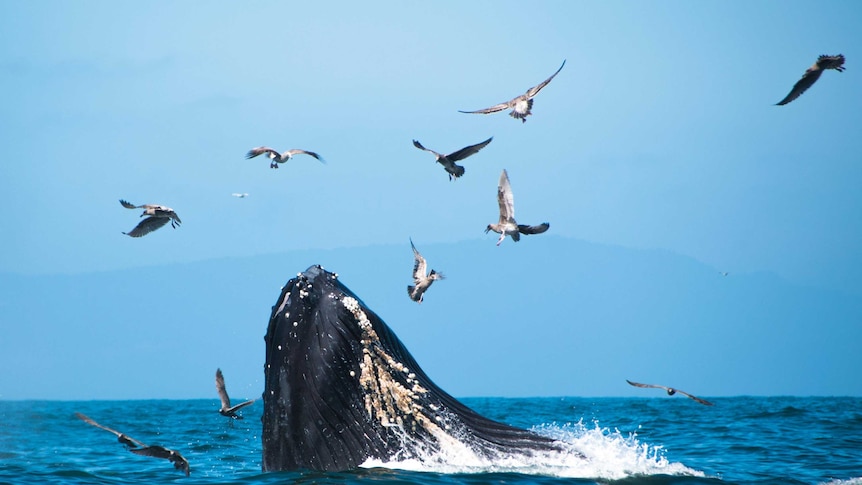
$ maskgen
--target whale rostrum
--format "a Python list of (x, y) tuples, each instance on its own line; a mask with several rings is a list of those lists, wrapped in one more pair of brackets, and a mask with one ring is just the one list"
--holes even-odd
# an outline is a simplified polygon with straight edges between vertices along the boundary
[(483, 457), (515, 453), (531, 454), (540, 451), (562, 451), (562, 443), (536, 433), (497, 422), (479, 415), (436, 386), (421, 369), (399, 339), (385, 323), (331, 273), (318, 266), (313, 266), (286, 283), (272, 311), (265, 339), (266, 345), (262, 466), (264, 471), (297, 470), (302, 469), (332, 471), (354, 469), (369, 460), (383, 461), (445, 456), (447, 452), (470, 453)]

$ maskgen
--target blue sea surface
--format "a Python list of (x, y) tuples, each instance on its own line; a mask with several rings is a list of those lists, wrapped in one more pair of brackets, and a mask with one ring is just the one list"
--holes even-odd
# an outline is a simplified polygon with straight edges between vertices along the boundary
[[(457, 450), (444, 461), (439, 457), (405, 462), (369, 463), (359, 470), (339, 473), (307, 472), (261, 472), (261, 402), (244, 409), (244, 420), (231, 420), (217, 414), (217, 400), (67, 401), (0, 401), (0, 483), (66, 483), (81, 484), (176, 483), (237, 484), (314, 483), (449, 483), (698, 484), (823, 484), (862, 485), (862, 398), (838, 397), (751, 397), (709, 398), (716, 406), (706, 407), (683, 397), (617, 398), (469, 398), (462, 401), (483, 415), (566, 441), (585, 456), (496, 457), (482, 461), (458, 458)], [(76, 419), (74, 412), (84, 413), (98, 422), (151, 445), (157, 444), (179, 451), (190, 462), (191, 474), (188, 478), (165, 460), (139, 456), (126, 451), (113, 435)]]

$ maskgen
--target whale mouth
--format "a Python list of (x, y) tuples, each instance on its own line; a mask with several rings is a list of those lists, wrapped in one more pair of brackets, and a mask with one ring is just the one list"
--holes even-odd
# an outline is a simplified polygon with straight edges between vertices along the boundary
[(529, 454), (539, 451), (564, 451), (563, 443), (530, 431), (506, 425), (481, 416), (436, 386), (422, 370), (392, 330), (333, 274), (318, 266), (313, 266), (286, 283), (273, 309), (265, 338), (266, 348), (263, 430), (263, 470), (268, 471), (305, 469), (329, 471), (353, 470), (369, 460), (383, 461), (419, 459), (446, 450), (486, 457), (515, 452)]

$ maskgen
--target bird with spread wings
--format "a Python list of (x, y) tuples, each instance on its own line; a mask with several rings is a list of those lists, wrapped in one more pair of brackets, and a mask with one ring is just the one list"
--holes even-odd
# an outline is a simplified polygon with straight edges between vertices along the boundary
[(492, 231), (500, 234), (497, 244), (498, 247), (508, 234), (515, 242), (519, 242), (521, 234), (530, 235), (543, 233), (548, 230), (549, 226), (548, 221), (538, 225), (529, 225), (517, 224), (514, 214), (514, 205), (513, 196), (508, 176), (507, 171), (503, 169), (499, 181), (497, 194), (500, 214), (498, 223), (494, 224), (490, 224), (485, 228), (485, 233)]
[(473, 114), (489, 114), (509, 109), (513, 110), (508, 114), (516, 119), (520, 119), (522, 123), (526, 122), (526, 117), (532, 114), (533, 99), (544, 87), (548, 85), (551, 81), (562, 69), (566, 62), (565, 59), (558, 70), (543, 82), (529, 89), (523, 94), (514, 98), (509, 101), (495, 105), (485, 109), (470, 111), (458, 111), (462, 113)]

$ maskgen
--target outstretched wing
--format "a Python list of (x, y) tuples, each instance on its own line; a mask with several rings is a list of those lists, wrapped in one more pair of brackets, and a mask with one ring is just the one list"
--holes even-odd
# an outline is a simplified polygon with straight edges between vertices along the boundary
[(676, 390), (677, 393), (684, 395), (699, 403), (709, 406), (715, 405), (713, 403), (695, 396), (685, 392), (684, 391)]
[(246, 155), (246, 159), (253, 158), (265, 153), (271, 154), (278, 155), (278, 151), (268, 147), (263, 146), (257, 147), (252, 149), (248, 151)]
[(146, 447), (147, 445), (120, 432), (102, 425), (98, 423), (82, 413), (76, 412), (75, 416), (85, 422), (93, 426), (112, 433), (117, 436), (119, 441), (131, 447), (139, 446), (142, 447)]
[(230, 399), (227, 393), (222, 372), (219, 367), (216, 372), (215, 377), (215, 386), (221, 402), (221, 406), (224, 410), (230, 408)]
[(511, 108), (514, 104), (518, 97), (506, 102), (498, 104), (488, 108), (472, 111), (465, 111), (459, 110), (460, 113), (475, 114), (488, 114), (498, 112), (507, 109)]
[(413, 141), (413, 145), (417, 148), (431, 153), (438, 157), (438, 158), (443, 157), (443, 155), (433, 150), (425, 148), (419, 141), (414, 139)]
[(561, 71), (567, 61), (565, 59), (562, 64), (555, 73), (551, 75), (551, 76), (541, 83), (531, 88), (527, 91), (525, 95), (528, 99), (533, 97), (537, 95), (545, 86), (549, 84), (556, 75)]
[(633, 386), (643, 388), (658, 388), (666, 390), (670, 389), (665, 386), (650, 384), (646, 384), (633, 382), (629, 380), (626, 380), (627, 383)]
[(486, 146), (492, 141), (493, 137), (474, 145), (468, 146), (450, 154), (445, 157), (451, 161), (458, 161), (466, 158), (476, 153)]
[(141, 207), (130, 203), (129, 202), (122, 199), (121, 198), (119, 202), (120, 202), (122, 206), (128, 209), (135, 209)]
[(508, 177), (507, 172), (504, 168), (499, 179), (498, 190), (498, 200), (500, 212), (500, 224), (514, 221), (514, 207), (513, 196)]
[(252, 404), (257, 400), (253, 399), (251, 400), (245, 401), (241, 403), (227, 409), (228, 413), (232, 413)]
[(149, 446), (144, 448), (129, 450), (137, 455), (166, 459), (171, 461), (176, 469), (182, 470), (188, 477), (190, 473), (189, 463), (181, 454), (173, 450), (168, 449), (161, 446)]
[(149, 233), (158, 229), (167, 224), (171, 219), (168, 217), (147, 217), (140, 222), (134, 229), (129, 232), (122, 233), (135, 238), (144, 236)]
[(425, 258), (419, 253), (420, 252), (416, 249), (411, 237), (410, 241), (414, 256), (414, 263), (413, 276), (414, 282), (418, 285), (426, 276), (427, 264)]
[[(290, 149), (284, 153), (290, 156), (301, 154), (305, 154), (311, 156), (316, 159), (323, 163), (326, 163), (324, 159), (317, 153), (300, 149)], [(281, 158), (285, 158), (284, 156)]]
[(813, 67), (808, 69), (803, 76), (794, 86), (788, 95), (782, 100), (775, 104), (780, 105), (785, 105), (796, 99), (808, 89), (818, 80), (822, 73), (822, 69)]
[(546, 232), (549, 228), (549, 223), (545, 222), (538, 225), (518, 225), (518, 229), (521, 234), (531, 235), (536, 234), (540, 234)]

